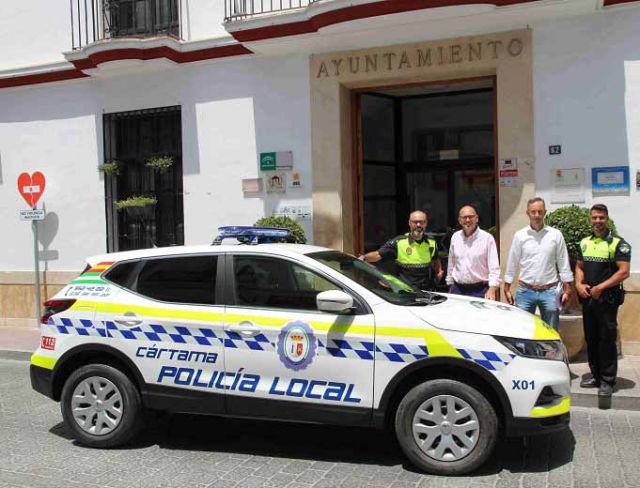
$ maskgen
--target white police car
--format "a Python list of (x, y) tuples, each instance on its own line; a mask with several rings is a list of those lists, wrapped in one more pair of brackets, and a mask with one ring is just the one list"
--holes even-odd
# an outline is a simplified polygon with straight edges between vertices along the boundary
[(88, 446), (109, 447), (127, 442), (141, 426), (145, 409), (258, 418), (394, 428), (401, 447), (412, 462), (426, 472), (460, 475), (476, 468), (490, 456), (500, 432), (508, 436), (547, 432), (567, 427), (569, 416), (569, 371), (560, 337), (537, 317), (505, 304), (457, 296), (429, 294), (414, 290), (396, 278), (339, 251), (306, 245), (260, 244), (163, 248), (117, 253), (90, 258), (88, 269), (45, 304), (41, 344), (30, 360), (32, 388), (61, 403), (63, 419), (78, 441)]

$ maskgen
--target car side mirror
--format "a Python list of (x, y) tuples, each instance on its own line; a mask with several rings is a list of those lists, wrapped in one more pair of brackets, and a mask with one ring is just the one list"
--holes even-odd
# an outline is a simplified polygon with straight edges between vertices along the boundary
[(334, 313), (343, 313), (349, 311), (354, 307), (353, 298), (348, 294), (340, 290), (327, 290), (329, 291), (320, 292), (316, 297), (316, 302), (318, 310)]

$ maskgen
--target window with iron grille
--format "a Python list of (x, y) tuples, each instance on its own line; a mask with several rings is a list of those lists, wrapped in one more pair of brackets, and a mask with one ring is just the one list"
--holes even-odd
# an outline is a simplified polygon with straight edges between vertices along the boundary
[(105, 0), (103, 5), (108, 35), (107, 37), (136, 37), (156, 35), (171, 35), (178, 37), (179, 29), (178, 0)]
[[(181, 110), (179, 106), (105, 114), (103, 118), (105, 162), (116, 162), (117, 170), (105, 174), (106, 215), (107, 219), (107, 247), (109, 252), (184, 244), (184, 234), (181, 125)], [(149, 201), (155, 199), (156, 204), (116, 208), (132, 197), (147, 197)], [(169, 167), (150, 167), (149, 162), (155, 158), (170, 162)]]

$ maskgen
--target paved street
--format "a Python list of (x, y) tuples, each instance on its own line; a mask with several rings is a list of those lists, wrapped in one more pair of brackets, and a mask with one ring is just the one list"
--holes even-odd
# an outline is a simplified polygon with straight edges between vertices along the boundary
[(444, 478), (417, 473), (408, 465), (391, 436), (375, 430), (234, 420), (182, 415), (165, 416), (148, 428), (133, 446), (116, 450), (92, 450), (75, 445), (62, 426), (59, 405), (30, 390), (27, 361), (0, 360), (0, 487), (286, 487), (290, 488), (361, 487), (551, 487), (563, 488), (612, 487), (640, 487), (640, 468), (638, 449), (640, 434), (640, 412), (576, 408), (572, 410), (572, 431), (545, 437), (511, 440), (500, 445), (497, 454), (481, 472), (469, 477)]

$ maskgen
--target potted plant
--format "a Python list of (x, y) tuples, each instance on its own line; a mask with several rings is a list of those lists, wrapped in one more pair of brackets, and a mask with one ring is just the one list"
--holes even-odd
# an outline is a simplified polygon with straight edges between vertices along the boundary
[(97, 166), (98, 171), (103, 173), (106, 175), (119, 176), (121, 172), (120, 162), (116, 160), (111, 160)]
[[(559, 208), (546, 215), (545, 224), (556, 228), (562, 232), (568, 251), (571, 269), (575, 271), (575, 266), (578, 256), (580, 242), (584, 237), (589, 236), (592, 232), (589, 209), (572, 205)], [(568, 302), (561, 311), (559, 329), (560, 334), (565, 345), (570, 358), (577, 356), (582, 350), (585, 343), (582, 316), (582, 312), (575, 286)], [(617, 229), (611, 219), (609, 223), (611, 231), (615, 234)]]
[(165, 155), (160, 156), (156, 156), (146, 159), (145, 166), (149, 168), (153, 171), (161, 174), (165, 173), (170, 169), (171, 169), (174, 163), (172, 157)]
[(126, 199), (117, 201), (115, 203), (116, 209), (119, 211), (125, 210), (129, 216), (142, 219), (149, 219), (153, 214), (154, 207), (157, 202), (157, 198), (152, 196), (146, 196), (138, 195), (136, 196), (132, 196)]
[(262, 218), (255, 222), (254, 226), (267, 227), (273, 227), (286, 228), (290, 230), (290, 235), (283, 241), (285, 242), (302, 244), (306, 243), (306, 237), (303, 228), (294, 220), (286, 216), (273, 216)]

